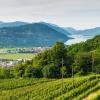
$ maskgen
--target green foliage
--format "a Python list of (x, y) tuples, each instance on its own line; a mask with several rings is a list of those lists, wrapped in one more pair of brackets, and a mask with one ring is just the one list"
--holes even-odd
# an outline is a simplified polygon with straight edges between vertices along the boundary
[(79, 72), (81, 69), (85, 75), (86, 74), (91, 71), (92, 67), (91, 69), (92, 65), (92, 60), (91, 53), (86, 53), (88, 52), (84, 53), (81, 53), (77, 54), (75, 58), (76, 58), (75, 61), (76, 66), (79, 66), (79, 68), (77, 68), (76, 72)]
[(98, 48), (100, 48), (100, 35), (96, 36), (95, 38), (87, 40), (83, 45), (83, 50), (86, 51), (90, 51), (94, 50)]
[(100, 74), (100, 64), (96, 66), (95, 67), (95, 72), (98, 74)]
[(24, 77), (33, 77), (33, 68), (29, 66), (25, 69)]
[(62, 66), (64, 67), (61, 67), (61, 73), (63, 77), (67, 77), (67, 71), (68, 73), (66, 66)]
[(21, 63), (23, 64), (18, 64), (15, 69), (15, 73), (17, 77), (23, 77), (25, 72), (25, 68), (26, 68), (25, 64)]
[(67, 52), (64, 44), (60, 42), (57, 42), (51, 49), (47, 50), (42, 53), (38, 54), (33, 60), (33, 66), (35, 66), (37, 68), (41, 68), (42, 70), (43, 76), (46, 77), (53, 78), (56, 77), (54, 78), (60, 77), (61, 73), (60, 74), (60, 69), (62, 65), (62, 57), (63, 59), (63, 63), (66, 67), (67, 63)]
[(95, 50), (100, 50), (100, 35), (97, 36), (92, 39), (90, 39), (85, 42), (83, 42), (71, 45), (72, 46), (67, 46), (68, 53), (71, 55), (75, 55), (80, 52), (89, 52)]
[(54, 78), (58, 77), (59, 73), (58, 69), (53, 65), (55, 64), (49, 64), (51, 65), (47, 65), (42, 69), (43, 75), (44, 77), (49, 78)]
[(74, 90), (73, 87), (73, 78), (67, 78), (63, 80), (63, 93), (62, 95), (61, 83), (62, 85), (61, 79), (44, 79), (28, 78), (22, 79), (24, 78), (16, 79), (6, 79), (0, 80), (0, 99), (3, 100), (34, 100), (61, 100), (61, 98), (69, 100), (69, 99), (76, 100), (81, 100), (90, 93), (96, 90), (99, 90), (100, 84), (99, 86), (98, 82), (100, 79), (100, 75), (96, 76), (92, 76), (80, 77), (75, 77), (74, 80)]
[(0, 77), (1, 79), (6, 78), (13, 78), (14, 76), (13, 70), (10, 68), (0, 68)]

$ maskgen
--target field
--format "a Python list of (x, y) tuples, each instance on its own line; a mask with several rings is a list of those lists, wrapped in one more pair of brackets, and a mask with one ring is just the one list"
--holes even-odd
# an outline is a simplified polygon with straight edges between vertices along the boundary
[[(67, 78), (62, 81), (61, 79), (43, 79), (45, 78), (38, 79), (32, 78), (28, 79), (19, 78), (21, 79), (0, 79), (0, 100), (82, 100), (82, 99), (87, 97), (87, 96), (95, 91), (99, 91), (100, 87), (100, 75), (94, 75), (90, 76), (80, 77), (75, 77), (73, 81), (73, 78)], [(62, 84), (63, 81), (63, 86)], [(100, 99), (95, 99), (98, 100)]]
[(16, 48), (0, 48), (0, 53), (4, 53), (8, 51), (9, 50), (16, 50)]
[[(34, 54), (30, 53), (8, 53), (6, 52), (10, 50), (11, 51), (16, 51), (17, 48), (0, 48), (0, 59), (9, 59), (7, 60), (12, 59), (12, 60), (21, 59), (32, 59), (34, 56)], [(22, 49), (21, 47), (20, 49)]]
[(0, 59), (10, 59), (14, 60), (19, 59), (32, 59), (34, 56), (34, 54), (24, 53), (20, 53), (12, 54), (4, 53), (0, 53)]

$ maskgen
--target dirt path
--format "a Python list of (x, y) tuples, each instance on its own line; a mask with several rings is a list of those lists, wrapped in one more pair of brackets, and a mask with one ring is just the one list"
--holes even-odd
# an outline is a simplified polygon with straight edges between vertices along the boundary
[(91, 99), (96, 97), (98, 94), (99, 92), (100, 94), (100, 90), (96, 91), (90, 94), (85, 98), (82, 100), (91, 100)]

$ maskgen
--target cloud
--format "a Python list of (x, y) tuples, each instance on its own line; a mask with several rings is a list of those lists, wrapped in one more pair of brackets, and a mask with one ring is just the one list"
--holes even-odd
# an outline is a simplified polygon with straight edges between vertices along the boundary
[[(84, 23), (83, 27), (84, 26), (87, 25), (88, 21), (89, 23), (88, 25), (92, 24), (96, 25), (100, 25), (97, 23), (100, 23), (99, 18), (100, 20), (100, 0), (0, 0), (0, 20), (4, 20), (8, 21), (18, 20), (35, 21), (47, 21), (52, 23), (56, 23), (61, 25), (65, 25), (67, 26), (68, 24), (72, 26), (76, 26), (75, 25), (79, 27), (80, 24), (83, 23)], [(84, 18), (85, 22), (85, 24), (83, 21)], [(91, 16), (92, 18), (90, 18)], [(91, 21), (89, 20), (91, 19)]]

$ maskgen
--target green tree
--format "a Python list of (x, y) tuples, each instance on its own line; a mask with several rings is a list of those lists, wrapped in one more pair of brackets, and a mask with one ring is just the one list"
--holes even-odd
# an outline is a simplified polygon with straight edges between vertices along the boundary
[(30, 77), (28, 78), (33, 77), (33, 68), (31, 66), (27, 66), (29, 67), (26, 67), (24, 75), (24, 77)]
[(15, 76), (18, 77), (23, 77), (25, 72), (25, 68), (28, 66), (26, 65), (22, 63), (23, 64), (18, 64), (15, 68)]
[(51, 65), (46, 65), (42, 70), (43, 76), (47, 78), (57, 78), (59, 75), (58, 67), (57, 69), (55, 65), (54, 67), (54, 64), (49, 64)]
[(66, 67), (67, 66), (62, 66), (64, 67), (61, 67), (60, 73), (63, 77), (67, 77), (68, 75), (68, 71)]
[(75, 58), (75, 64), (77, 67), (76, 68), (76, 72), (80, 71), (85, 74), (87, 74), (92, 71), (92, 60), (91, 53), (83, 52), (85, 53), (82, 52), (78, 54), (77, 55)]
[(0, 68), (0, 78), (13, 78), (14, 77), (13, 72), (14, 71), (10, 68)]

